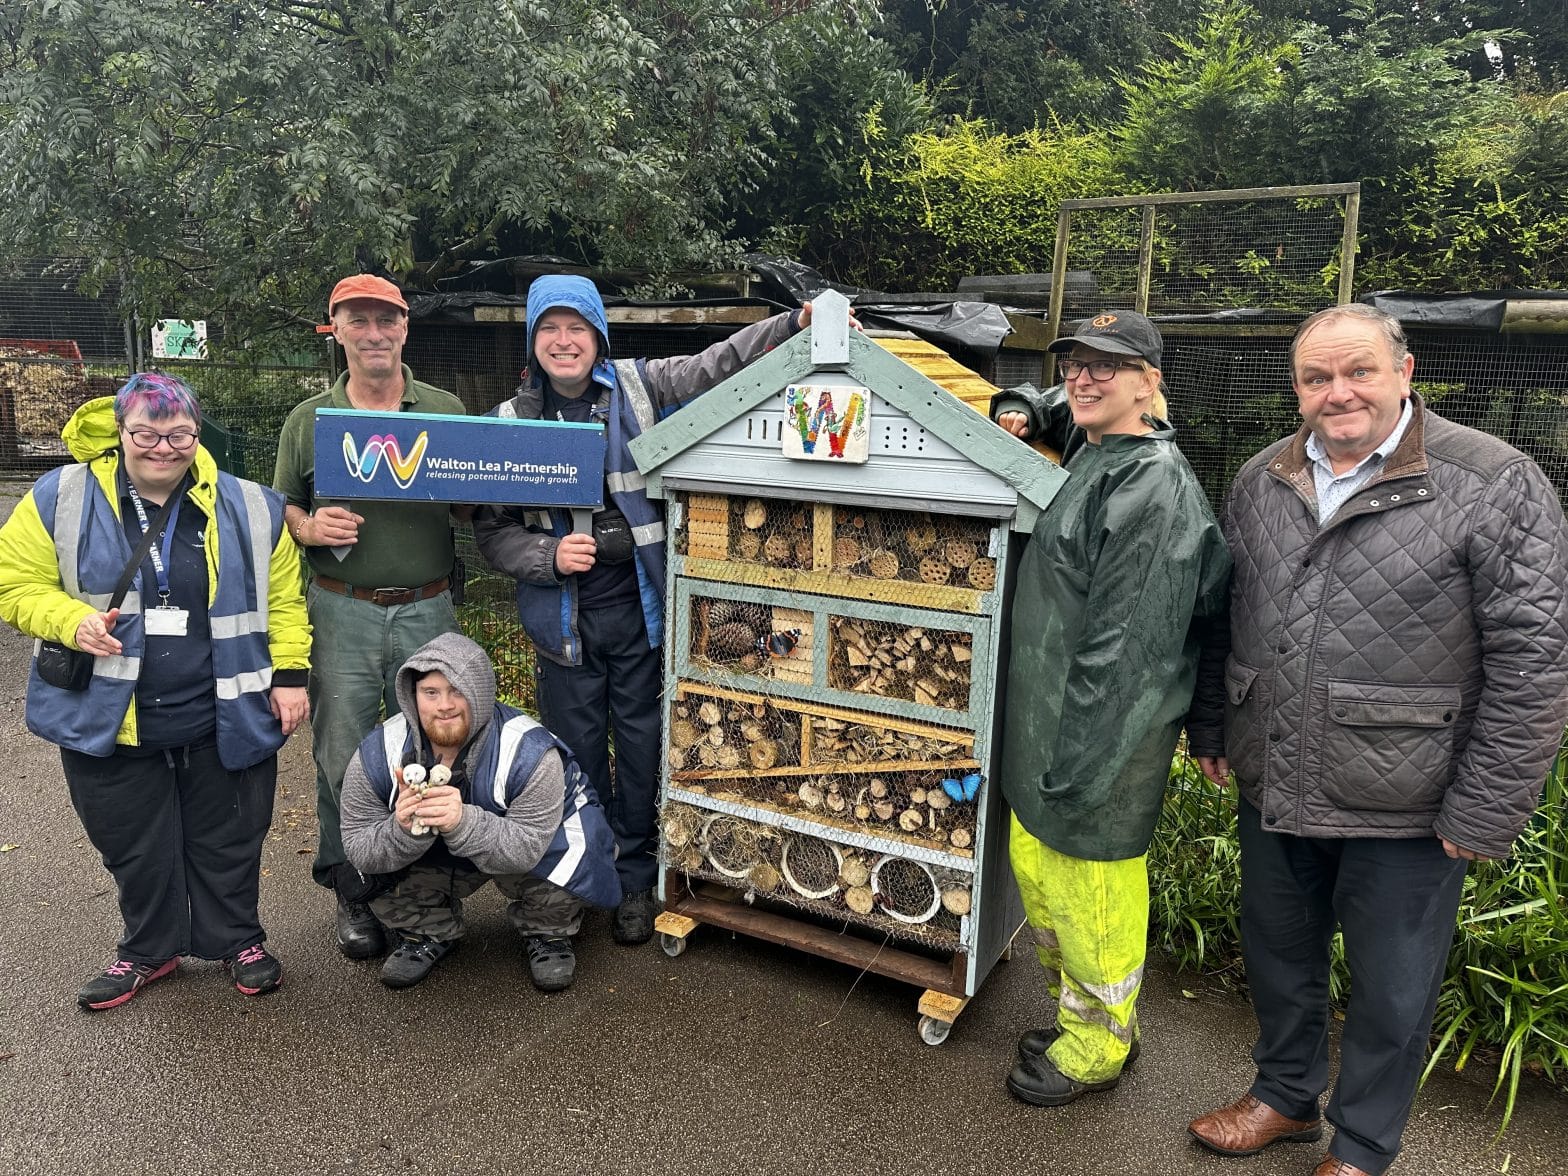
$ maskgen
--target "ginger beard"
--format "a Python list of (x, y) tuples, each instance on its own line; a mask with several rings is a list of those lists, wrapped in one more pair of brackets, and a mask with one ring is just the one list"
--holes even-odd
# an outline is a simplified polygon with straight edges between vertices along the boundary
[(465, 744), (471, 732), (471, 713), (468, 699), (438, 671), (433, 671), (419, 678), (415, 686), (415, 697), (421, 729), (433, 747), (438, 750), (456, 751)]

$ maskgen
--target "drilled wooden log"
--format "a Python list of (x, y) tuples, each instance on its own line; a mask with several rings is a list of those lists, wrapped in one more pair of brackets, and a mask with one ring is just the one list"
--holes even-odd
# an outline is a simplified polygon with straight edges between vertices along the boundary
[(936, 555), (928, 554), (921, 559), (919, 566), (919, 573), (922, 580), (927, 583), (935, 585), (946, 584), (951, 577), (952, 569), (948, 562)]
[(978, 554), (978, 548), (976, 544), (967, 540), (955, 539), (949, 539), (944, 546), (944, 554), (948, 563), (956, 568), (966, 568), (974, 561)]
[(995, 587), (996, 581), (996, 561), (988, 557), (978, 557), (968, 566), (967, 573), (969, 583), (972, 588), (982, 591), (989, 591)]

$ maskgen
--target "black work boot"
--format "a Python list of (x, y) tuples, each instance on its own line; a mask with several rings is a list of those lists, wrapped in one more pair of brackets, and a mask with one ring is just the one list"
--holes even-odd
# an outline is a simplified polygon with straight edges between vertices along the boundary
[(343, 955), (351, 959), (368, 959), (386, 954), (387, 944), (384, 929), (367, 904), (347, 901), (340, 893), (337, 898), (336, 931), (338, 946)]
[(612, 935), (616, 943), (624, 945), (639, 945), (647, 942), (652, 936), (656, 905), (652, 888), (627, 893), (614, 913), (612, 923)]

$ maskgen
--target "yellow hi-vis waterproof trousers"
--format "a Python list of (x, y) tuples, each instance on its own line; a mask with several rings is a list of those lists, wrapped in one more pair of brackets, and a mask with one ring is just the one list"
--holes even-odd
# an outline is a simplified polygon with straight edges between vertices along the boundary
[(1057, 998), (1060, 1035), (1049, 1050), (1048, 1058), (1062, 1074), (1082, 1082), (1102, 1082), (1119, 1074), (1138, 1031), (1135, 1006), (1144, 971), (1149, 910), (1146, 857), (1109, 861), (1085, 860), (1057, 853), (1027, 832), (1014, 815), (1011, 819), (1010, 854), (1026, 914), (1053, 996)]

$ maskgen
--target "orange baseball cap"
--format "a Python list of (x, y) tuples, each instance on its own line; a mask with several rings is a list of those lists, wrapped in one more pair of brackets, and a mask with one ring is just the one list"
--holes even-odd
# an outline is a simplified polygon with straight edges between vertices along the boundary
[(383, 278), (367, 274), (358, 274), (343, 279), (336, 284), (329, 298), (329, 318), (340, 302), (355, 299), (369, 299), (393, 305), (405, 311), (409, 308), (397, 286)]

